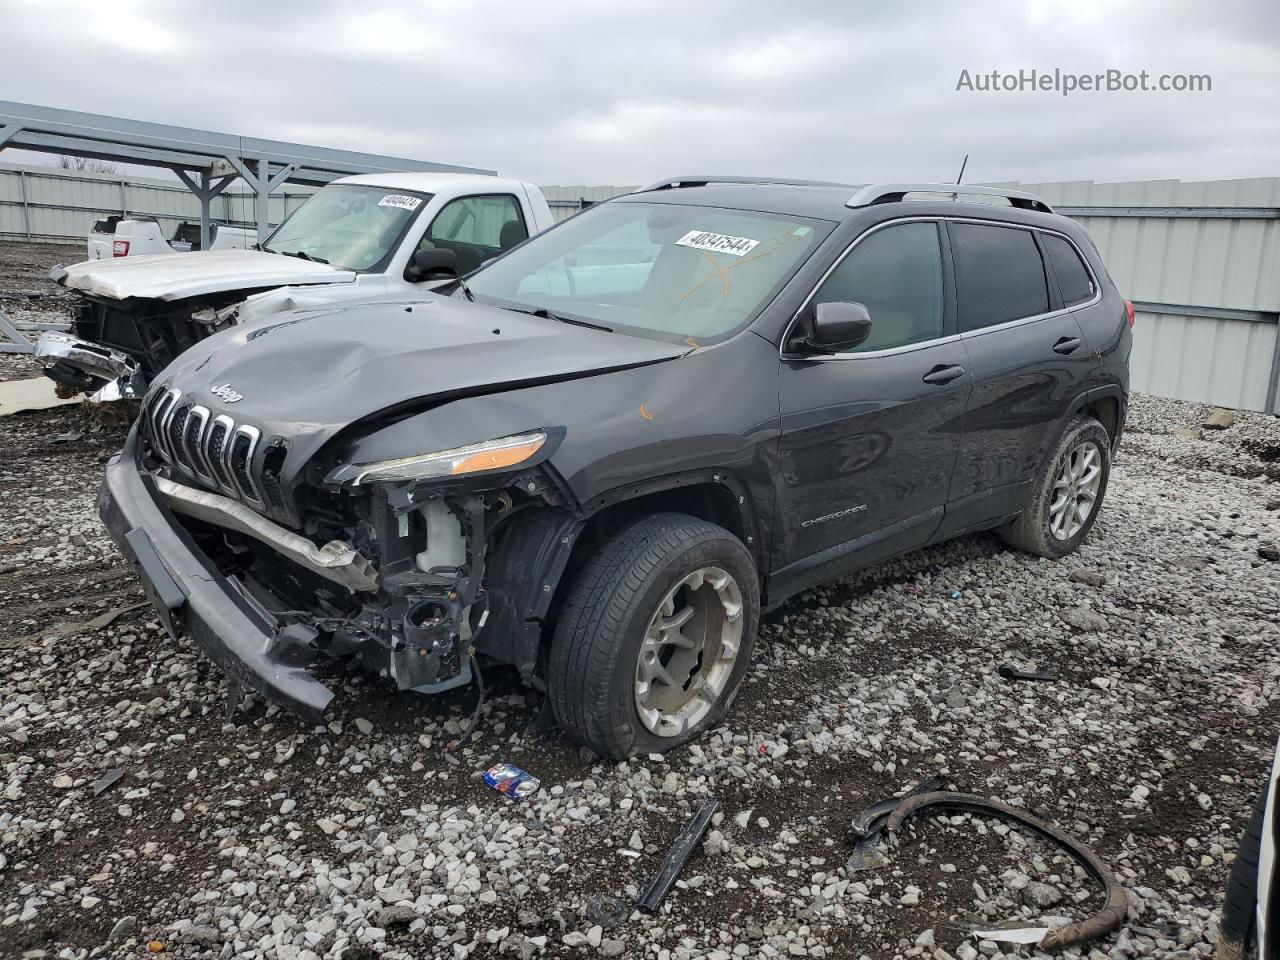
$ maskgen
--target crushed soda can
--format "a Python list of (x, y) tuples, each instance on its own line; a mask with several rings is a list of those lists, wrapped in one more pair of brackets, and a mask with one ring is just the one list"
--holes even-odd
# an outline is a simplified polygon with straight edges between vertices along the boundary
[(490, 787), (514, 800), (524, 799), (538, 790), (540, 786), (540, 780), (521, 768), (511, 763), (497, 763), (483, 774), (483, 781)]

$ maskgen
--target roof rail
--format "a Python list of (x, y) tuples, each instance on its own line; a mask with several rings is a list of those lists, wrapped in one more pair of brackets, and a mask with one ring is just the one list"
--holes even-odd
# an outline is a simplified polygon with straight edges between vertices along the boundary
[(910, 193), (930, 193), (949, 194), (954, 201), (959, 195), (971, 195), (1005, 198), (1013, 207), (1049, 213), (1055, 212), (1043, 198), (1027, 192), (1002, 188), (968, 185), (933, 183), (880, 183), (860, 188), (845, 204), (849, 207), (854, 208), (880, 203), (901, 201)]
[(848, 187), (853, 185), (839, 182), (763, 177), (704, 175), (682, 175), (662, 179), (639, 188), (636, 192), (640, 193), (682, 187), (704, 186), (712, 183), (721, 184), (750, 184), (804, 186)]

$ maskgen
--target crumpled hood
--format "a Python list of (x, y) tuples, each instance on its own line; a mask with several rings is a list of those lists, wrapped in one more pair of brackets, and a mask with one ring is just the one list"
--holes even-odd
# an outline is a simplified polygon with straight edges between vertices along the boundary
[[(285, 471), (296, 470), (345, 426), (379, 412), (417, 401), (443, 402), (452, 397), (566, 379), (676, 358), (690, 352), (688, 346), (599, 331), (478, 304), (429, 295), (414, 298), (388, 297), (321, 310), (277, 315), (260, 324), (232, 327), (204, 340), (186, 352), (160, 375), (157, 384), (179, 388), (186, 398), (262, 430), (264, 442), (275, 436), (287, 439), (291, 448)], [(512, 423), (513, 432), (535, 425)]]
[(300, 258), (252, 250), (214, 250), (205, 252), (162, 254), (87, 261), (55, 270), (50, 276), (65, 287), (112, 299), (143, 298), (173, 300), (219, 292), (298, 284), (350, 283), (356, 278), (355, 272)]

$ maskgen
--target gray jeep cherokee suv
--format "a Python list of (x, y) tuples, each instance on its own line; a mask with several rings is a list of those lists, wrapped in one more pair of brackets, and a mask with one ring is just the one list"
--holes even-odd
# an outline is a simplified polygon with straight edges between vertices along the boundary
[[(441, 294), (300, 312), (213, 335), (178, 358), (153, 385), (123, 451), (108, 463), (99, 511), (172, 632), (181, 624), (229, 676), (314, 722), (333, 695), (307, 668), (319, 656), (357, 661), (405, 689), (435, 692), (469, 683), (482, 660), (512, 665), (546, 696), (564, 732), (610, 758), (665, 750), (695, 737), (723, 717), (748, 666), (759, 615), (810, 585), (966, 532), (998, 528), (1011, 545), (1054, 559), (1075, 550), (1097, 519), (1126, 412), (1132, 316), (1084, 231), (1036, 197), (1012, 191), (903, 183), (866, 187), (726, 177), (679, 177), (591, 208), (492, 261)], [(418, 270), (448, 268), (442, 251), (422, 251)]]

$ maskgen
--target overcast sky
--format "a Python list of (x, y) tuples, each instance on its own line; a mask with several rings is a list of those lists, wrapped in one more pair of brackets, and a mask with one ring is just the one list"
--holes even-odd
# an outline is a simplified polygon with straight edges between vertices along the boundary
[[(628, 184), (674, 173), (744, 173), (845, 180), (954, 179), (963, 154), (971, 154), (965, 180), (1206, 179), (1280, 175), (1280, 4), (1273, 0), (1234, 2), (878, 2), (714, 0), (613, 4), (586, 2), (274, 2), (227, 0), (214, 4), (114, 0), (0, 0), (0, 98), (249, 135), (491, 168), (540, 183)], [(957, 91), (960, 75), (1033, 69), (1089, 74), (1109, 69), (1212, 76), (1212, 92), (1021, 93)]]

